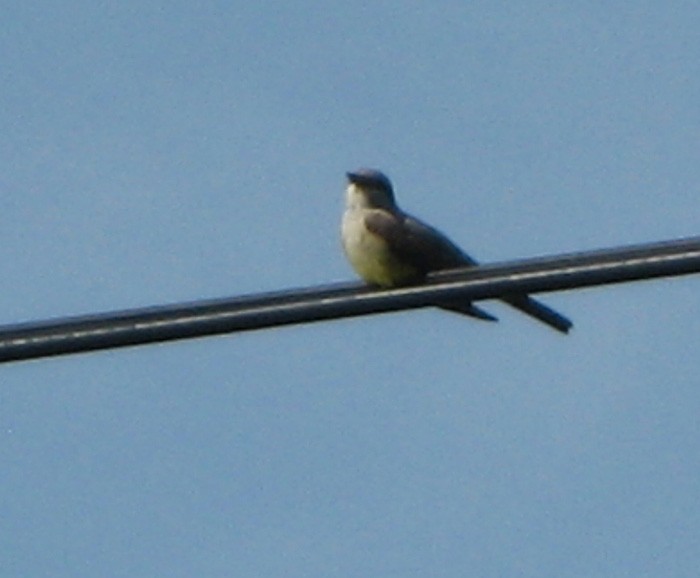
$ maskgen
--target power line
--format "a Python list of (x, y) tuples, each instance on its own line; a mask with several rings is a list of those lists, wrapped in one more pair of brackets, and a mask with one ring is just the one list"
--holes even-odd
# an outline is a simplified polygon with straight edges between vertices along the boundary
[(516, 293), (536, 293), (571, 289), (668, 276), (675, 276), (700, 272), (700, 236), (688, 239), (522, 260), (436, 273), (421, 285), (382, 290), (355, 283), (346, 283), (221, 299), (129, 310), (5, 326), (0, 328), (0, 362), (5, 362), (196, 337), (424, 307), (457, 300), (473, 301), (496, 298)]

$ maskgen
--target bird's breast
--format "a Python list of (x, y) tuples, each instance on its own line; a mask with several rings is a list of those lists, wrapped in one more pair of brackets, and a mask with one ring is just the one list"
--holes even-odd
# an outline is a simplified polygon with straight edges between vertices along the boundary
[(350, 263), (359, 276), (368, 283), (374, 284), (385, 287), (390, 287), (407, 283), (420, 277), (419, 273), (416, 268), (398, 258), (392, 250), (388, 242), (380, 236), (368, 230), (365, 224), (363, 211), (355, 210), (347, 210), (343, 216), (342, 227), (342, 236), (343, 248)]

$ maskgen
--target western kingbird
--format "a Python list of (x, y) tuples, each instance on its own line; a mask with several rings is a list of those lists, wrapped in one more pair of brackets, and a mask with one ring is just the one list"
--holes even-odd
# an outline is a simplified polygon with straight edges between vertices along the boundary
[[(381, 171), (370, 169), (361, 169), (346, 174), (349, 182), (346, 192), (346, 207), (342, 221), (342, 240), (344, 251), (353, 268), (365, 282), (382, 287), (392, 287), (419, 282), (430, 272), (476, 265), (476, 261), (464, 252), (441, 232), (401, 210), (396, 203), (391, 182)], [(567, 333), (572, 326), (571, 321), (545, 305), (524, 294), (502, 297), (507, 304), (563, 333)], [(440, 308), (485, 320), (496, 321), (494, 316), (469, 302), (441, 303)]]

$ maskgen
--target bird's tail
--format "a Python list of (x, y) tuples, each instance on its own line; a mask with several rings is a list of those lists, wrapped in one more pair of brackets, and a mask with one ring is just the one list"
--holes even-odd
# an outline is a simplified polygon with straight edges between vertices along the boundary
[(565, 334), (572, 328), (573, 324), (570, 320), (542, 303), (526, 295), (514, 295), (503, 298), (502, 300), (523, 313), (532, 317)]
[[(549, 307), (527, 295), (514, 295), (501, 299), (506, 303), (525, 314), (551, 327), (556, 330), (566, 334), (573, 327), (573, 323), (567, 318)], [(452, 312), (463, 314), (482, 320), (489, 321), (499, 321), (496, 317), (471, 303), (448, 302), (439, 304), (439, 308)]]

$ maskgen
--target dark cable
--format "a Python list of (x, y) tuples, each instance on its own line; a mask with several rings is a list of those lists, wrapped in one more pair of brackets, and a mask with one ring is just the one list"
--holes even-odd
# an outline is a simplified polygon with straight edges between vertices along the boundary
[(700, 236), (689, 239), (501, 263), (432, 274), (424, 284), (385, 290), (376, 289), (355, 283), (347, 283), (214, 300), (137, 309), (13, 325), (0, 327), (0, 362), (4, 362), (219, 334), (423, 307), (461, 299), (474, 301), (501, 297), (519, 293), (538, 293), (700, 272)]

